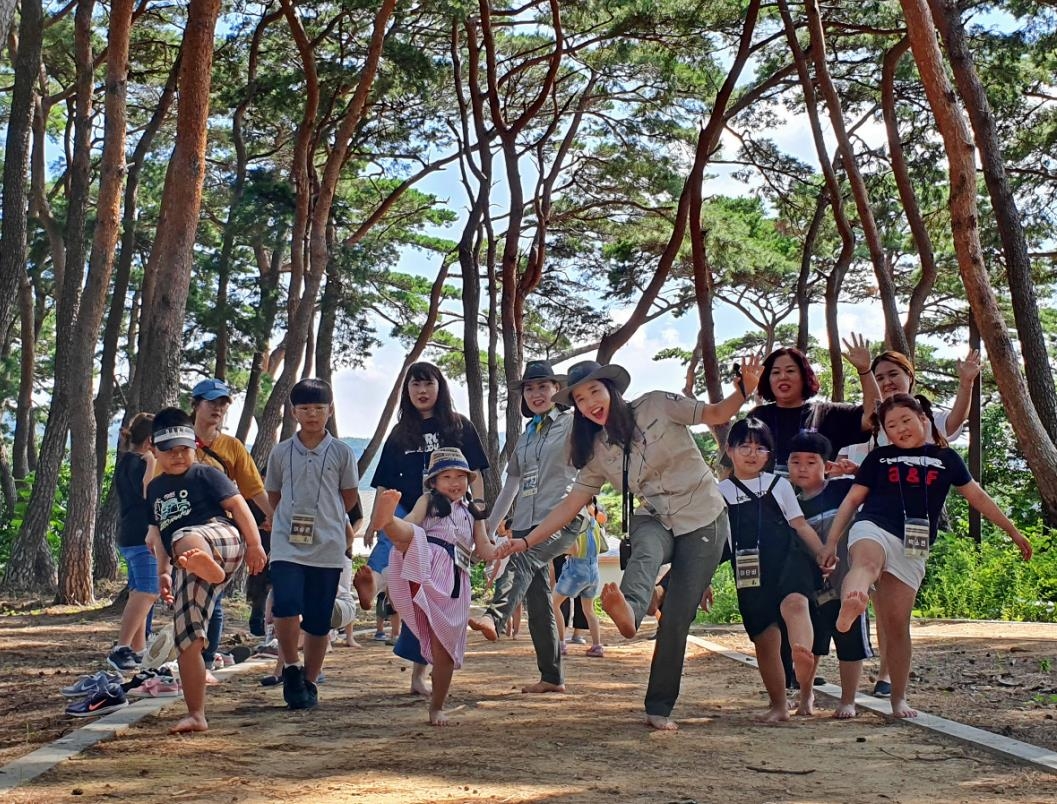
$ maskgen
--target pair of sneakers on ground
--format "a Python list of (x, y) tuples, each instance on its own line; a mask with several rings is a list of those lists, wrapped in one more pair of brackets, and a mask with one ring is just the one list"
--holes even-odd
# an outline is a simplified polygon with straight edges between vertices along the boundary
[(283, 668), (282, 674), (283, 696), (289, 709), (310, 709), (316, 706), (318, 702), (318, 691), (315, 683), (306, 679), (303, 665), (290, 665)]

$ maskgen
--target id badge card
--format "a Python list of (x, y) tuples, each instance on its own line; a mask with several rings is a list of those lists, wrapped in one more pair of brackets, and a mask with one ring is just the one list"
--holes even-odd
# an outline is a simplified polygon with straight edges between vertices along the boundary
[(758, 549), (736, 550), (735, 559), (735, 569), (736, 589), (742, 589), (755, 588), (760, 586), (760, 558)]
[(293, 514), (291, 521), (291, 527), (289, 541), (292, 544), (303, 545), (310, 545), (314, 543), (314, 515), (308, 514)]
[(453, 560), (457, 568), (469, 572), (471, 568), (471, 552), (459, 543), (455, 543), (454, 546)]
[(815, 598), (816, 605), (821, 606), (840, 599), (840, 591), (834, 588), (827, 582), (821, 590), (816, 591)]
[(930, 548), (929, 542), (930, 532), (930, 524), (927, 518), (905, 518), (903, 543), (905, 556), (915, 558), (927, 559)]
[(534, 496), (537, 492), (539, 479), (539, 470), (535, 469), (524, 476), (522, 480), (521, 496), (524, 497)]

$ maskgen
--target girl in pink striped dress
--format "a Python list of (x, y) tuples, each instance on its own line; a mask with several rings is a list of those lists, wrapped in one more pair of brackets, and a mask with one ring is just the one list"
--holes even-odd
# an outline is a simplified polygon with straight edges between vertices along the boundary
[(384, 490), (375, 503), (372, 528), (385, 531), (393, 542), (389, 563), (389, 596), (403, 622), (420, 641), (422, 654), (433, 665), (431, 702), (429, 716), (431, 724), (440, 726), (449, 724), (443, 708), (450, 686), (453, 671), (461, 667), (466, 644), (471, 592), (469, 575), (470, 555), (476, 549), (478, 559), (489, 561), (495, 559), (495, 550), (486, 535), (483, 520), (485, 514), (469, 503), (467, 491), (476, 476), (459, 449), (444, 448), (433, 450), (425, 480), (426, 492), (403, 520), (394, 516), (401, 495), (398, 490)]

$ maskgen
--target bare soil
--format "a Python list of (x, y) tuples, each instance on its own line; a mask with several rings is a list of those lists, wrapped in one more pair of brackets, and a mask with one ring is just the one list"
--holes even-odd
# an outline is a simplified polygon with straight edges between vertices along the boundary
[[(1036, 802), (1057, 800), (1057, 778), (871, 713), (840, 723), (826, 710), (783, 726), (762, 727), (752, 721), (766, 700), (756, 671), (691, 645), (673, 734), (654, 732), (642, 725), (642, 702), (653, 643), (646, 639), (624, 641), (607, 627), (605, 659), (587, 658), (581, 646), (570, 646), (567, 694), (539, 696), (522, 695), (520, 686), (537, 678), (528, 634), (492, 645), (472, 633), (465, 668), (456, 673), (450, 700), (458, 726), (440, 730), (427, 725), (426, 702), (408, 695), (408, 667), (380, 643), (337, 649), (328, 657), (320, 707), (310, 712), (286, 712), (279, 689), (258, 686), (263, 669), (241, 673), (208, 690), (209, 733), (170, 738), (166, 728), (183, 713), (182, 700), (9, 794), (10, 801), (411, 802), (503, 801), (622, 802), (800, 801), (839, 802)], [(1057, 674), (1057, 625), (932, 622), (916, 625), (912, 703), (925, 710), (1057, 750)], [(98, 668), (116, 631), (117, 611), (8, 610), (0, 619), (0, 765), (85, 724), (65, 718), (58, 688)], [(739, 628), (710, 629), (701, 636), (751, 652)], [(835, 665), (823, 665), (822, 674), (836, 679)]]

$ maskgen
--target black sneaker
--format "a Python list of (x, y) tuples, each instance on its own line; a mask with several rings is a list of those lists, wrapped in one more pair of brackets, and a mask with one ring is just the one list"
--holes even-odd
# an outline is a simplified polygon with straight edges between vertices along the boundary
[(130, 647), (126, 646), (118, 646), (111, 651), (107, 657), (108, 664), (115, 669), (121, 671), (132, 671), (139, 667), (140, 662)]
[(306, 697), (306, 706), (303, 708), (314, 708), (318, 703), (318, 692), (316, 684), (305, 679)]
[(887, 681), (877, 680), (873, 689), (873, 695), (877, 697), (889, 697), (891, 694), (891, 683)]
[(65, 711), (68, 716), (83, 718), (106, 714), (129, 705), (124, 692), (119, 684), (112, 684), (100, 689), (94, 694), (68, 706)]
[(290, 709), (303, 709), (309, 706), (309, 699), (305, 681), (303, 667), (292, 665), (284, 668), (282, 673), (283, 681), (283, 696), (285, 701)]

